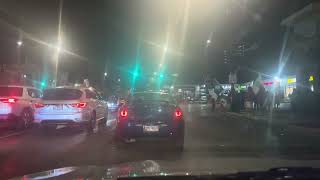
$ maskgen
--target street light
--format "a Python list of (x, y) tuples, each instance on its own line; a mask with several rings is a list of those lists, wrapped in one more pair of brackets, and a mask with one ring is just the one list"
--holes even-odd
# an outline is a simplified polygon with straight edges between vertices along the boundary
[(20, 40), (18, 41), (17, 42), (18, 47), (22, 46), (23, 44), (24, 43)]
[(17, 63), (20, 64), (21, 62), (21, 47), (23, 44), (24, 43), (20, 40), (19, 40), (15, 43), (17, 43)]
[(167, 53), (168, 49), (168, 46), (165, 46), (164, 49), (164, 53)]
[(211, 40), (209, 38), (207, 41), (207, 44), (210, 44), (211, 42)]
[(104, 74), (105, 78), (107, 76), (107, 72), (105, 72)]
[(280, 81), (280, 78), (277, 76), (275, 76), (274, 79), (276, 81)]
[(59, 53), (61, 53), (62, 50), (63, 52), (62, 41), (61, 37), (59, 37), (58, 40), (58, 42), (55, 48), (56, 48), (56, 52)]

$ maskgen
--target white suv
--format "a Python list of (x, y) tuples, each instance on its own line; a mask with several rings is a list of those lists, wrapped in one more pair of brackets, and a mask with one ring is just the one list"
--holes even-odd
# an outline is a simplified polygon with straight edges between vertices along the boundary
[(3, 127), (15, 128), (20, 130), (29, 127), (33, 123), (34, 105), (39, 102), (41, 95), (41, 91), (33, 87), (26, 86), (6, 85), (0, 85), (0, 126)]
[(50, 128), (56, 128), (60, 126), (83, 126), (91, 133), (100, 122), (100, 121), (105, 124), (107, 117), (108, 113), (107, 108), (107, 102), (105, 102), (96, 90), (92, 88), (74, 87), (58, 87), (56, 88), (47, 89), (43, 91), (43, 97), (41, 98), (41, 102), (35, 105), (36, 109), (35, 114), (35, 122), (41, 124), (39, 125), (45, 129)]

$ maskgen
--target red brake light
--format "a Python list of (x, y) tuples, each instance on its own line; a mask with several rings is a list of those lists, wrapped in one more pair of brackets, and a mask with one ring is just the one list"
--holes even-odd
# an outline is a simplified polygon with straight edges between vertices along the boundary
[(119, 114), (120, 114), (120, 117), (124, 118), (128, 117), (128, 111), (126, 109), (122, 109)]
[(81, 108), (85, 108), (87, 105), (87, 103), (85, 102), (79, 102), (81, 103), (71, 104), (72, 107)]
[(45, 106), (44, 104), (40, 103), (35, 103), (35, 108), (41, 108)]
[(179, 108), (177, 108), (174, 113), (175, 117), (177, 118), (181, 118), (183, 115), (182, 110)]
[(1, 102), (6, 103), (16, 103), (18, 100), (14, 98), (4, 98), (6, 99), (1, 99)]

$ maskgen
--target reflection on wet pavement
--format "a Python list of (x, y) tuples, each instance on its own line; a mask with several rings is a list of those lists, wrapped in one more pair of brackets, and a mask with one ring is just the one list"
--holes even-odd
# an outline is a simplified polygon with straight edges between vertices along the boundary
[[(165, 145), (160, 143), (139, 142), (131, 144), (126, 144), (118, 145), (113, 140), (113, 130), (116, 122), (115, 117), (116, 113), (110, 113), (107, 125), (110, 126), (103, 131), (90, 136), (86, 135), (83, 131), (79, 131), (70, 129), (62, 129), (50, 135), (41, 134), (37, 129), (28, 130), (26, 134), (12, 137), (0, 140), (0, 168), (5, 176), (28, 173), (30, 172), (67, 166), (95, 164), (102, 165), (109, 165), (124, 162), (128, 162), (146, 160), (160, 160), (192, 163), (193, 160), (208, 162), (218, 158), (267, 158), (290, 159), (320, 159), (319, 153), (320, 147), (316, 143), (320, 134), (313, 134), (306, 131), (294, 129), (286, 125), (277, 125), (239, 116), (229, 113), (216, 111), (212, 112), (210, 106), (203, 104), (188, 104), (182, 106), (186, 123), (185, 136), (185, 147), (183, 152), (176, 152), (169, 148)], [(272, 119), (273, 122), (278, 119)]]

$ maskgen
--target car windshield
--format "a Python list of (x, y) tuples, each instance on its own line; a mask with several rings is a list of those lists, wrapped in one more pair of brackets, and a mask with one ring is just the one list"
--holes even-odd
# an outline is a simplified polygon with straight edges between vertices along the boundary
[[(266, 170), (275, 167), (320, 167), (320, 62), (320, 0), (0, 0), (0, 180), (49, 169), (41, 179), (51, 175), (59, 175), (60, 171), (52, 168), (65, 168), (99, 175), (95, 168), (102, 168), (103, 175), (141, 176), (149, 172), (154, 175), (185, 174), (202, 172), (223, 173)], [(86, 176), (81, 173), (72, 172), (70, 179), (107, 179)]]
[(19, 87), (0, 87), (0, 96), (22, 96), (23, 90), (23, 88)]
[(42, 99), (45, 100), (73, 100), (78, 99), (82, 96), (82, 92), (80, 90), (76, 89), (69, 89), (57, 88), (55, 89), (48, 89), (43, 92), (43, 96)]

